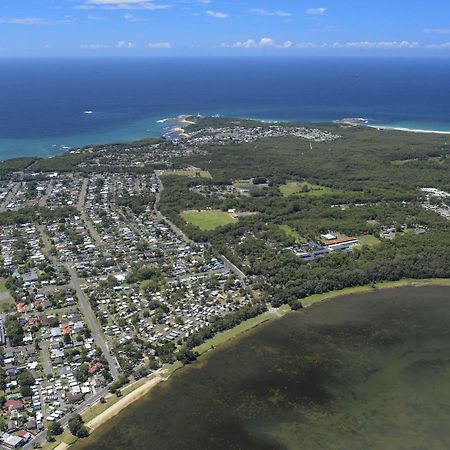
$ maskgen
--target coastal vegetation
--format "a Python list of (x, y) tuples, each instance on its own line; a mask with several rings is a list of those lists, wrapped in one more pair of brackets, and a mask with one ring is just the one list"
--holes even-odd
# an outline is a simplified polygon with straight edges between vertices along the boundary
[(3, 176), (7, 175), (8, 173), (26, 169), (32, 164), (39, 159), (36, 157), (24, 157), (20, 158), (14, 158), (2, 161), (0, 161), (0, 175)]

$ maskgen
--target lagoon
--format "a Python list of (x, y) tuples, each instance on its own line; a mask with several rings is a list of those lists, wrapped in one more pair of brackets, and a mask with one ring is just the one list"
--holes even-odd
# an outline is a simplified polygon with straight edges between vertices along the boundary
[(267, 323), (205, 355), (199, 361), (175, 373), (170, 380), (155, 387), (152, 392), (95, 432), (90, 438), (75, 445), (75, 450), (170, 449), (306, 449), (450, 449), (450, 304), (450, 288), (437, 286), (396, 288), (340, 297)]

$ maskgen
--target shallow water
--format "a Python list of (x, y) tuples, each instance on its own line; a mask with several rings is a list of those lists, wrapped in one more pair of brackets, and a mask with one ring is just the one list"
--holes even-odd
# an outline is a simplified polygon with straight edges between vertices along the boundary
[(266, 324), (213, 352), (191, 366), (175, 374), (170, 381), (158, 385), (149, 396), (133, 405), (95, 433), (88, 439), (76, 445), (76, 450), (208, 449), (449, 449), (450, 442), (450, 287), (423, 287), (419, 288), (401, 288), (339, 298)]

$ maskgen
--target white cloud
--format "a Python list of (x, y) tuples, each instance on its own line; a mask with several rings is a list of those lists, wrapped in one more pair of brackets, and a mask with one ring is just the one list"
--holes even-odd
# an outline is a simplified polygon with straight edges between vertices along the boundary
[(31, 25), (40, 25), (44, 24), (44, 19), (36, 17), (16, 18), (0, 17), (0, 23), (7, 24)]
[(317, 48), (317, 44), (310, 42), (300, 42), (295, 45), (296, 48), (304, 49), (308, 49)]
[(135, 22), (139, 20), (136, 16), (130, 13), (127, 13), (123, 16), (125, 20), (131, 22)]
[(272, 47), (275, 45), (275, 41), (273, 39), (269, 38), (262, 38), (259, 42), (259, 47)]
[(443, 42), (445, 43), (431, 44), (426, 45), (426, 48), (429, 49), (450, 49), (450, 42)]
[(288, 49), (293, 47), (293, 42), (288, 40), (289, 41), (286, 41), (282, 44), (281, 44), (280, 48)]
[(262, 9), (258, 9), (256, 8), (250, 10), (250, 13), (256, 15), (269, 17), (272, 16), (284, 17), (288, 17), (292, 16), (292, 13), (279, 10), (274, 11), (270, 11)]
[(286, 50), (291, 49), (313, 49), (334, 50), (345, 49), (349, 51), (354, 50), (393, 50), (426, 49), (435, 49), (450, 50), (450, 42), (426, 44), (420, 43), (416, 41), (373, 41), (335, 42), (324, 42), (320, 43), (314, 42), (301, 42), (295, 43), (289, 40), (278, 44), (273, 38), (265, 37), (259, 40), (251, 39), (244, 41), (238, 41), (232, 44), (222, 43), (219, 47), (230, 49), (282, 49)]
[(265, 37), (258, 41), (251, 39), (244, 41), (238, 41), (232, 44), (222, 43), (220, 47), (223, 48), (249, 49), (262, 49), (266, 48), (289, 49), (294, 47), (294, 43), (292, 41), (288, 40), (278, 45), (275, 40), (271, 38)]
[(106, 19), (103, 17), (92, 14), (90, 14), (87, 16), (88, 20), (95, 21), (101, 21)]
[(322, 15), (326, 13), (327, 9), (322, 7), (317, 7), (319, 8), (310, 8), (306, 10), (306, 13), (310, 15)]
[(5, 17), (0, 17), (0, 24), (24, 25), (51, 25), (68, 24), (72, 22), (72, 20), (69, 16), (63, 19), (51, 20), (45, 19), (38, 17), (23, 17), (19, 18)]
[(95, 43), (93, 44), (81, 44), (80, 47), (82, 49), (94, 50), (105, 49), (110, 48), (110, 46), (103, 44)]
[(222, 48), (244, 48), (248, 49), (257, 47), (257, 44), (255, 40), (251, 39), (248, 40), (244, 41), (238, 41), (232, 44), (224, 43), (223, 43), (219, 46)]
[(208, 10), (206, 13), (208, 16), (219, 19), (224, 19), (228, 18), (228, 14), (226, 13), (221, 12), (217, 11)]
[(419, 48), (419, 42), (401, 41), (381, 41), (377, 42), (369, 41), (361, 41), (359, 42), (347, 42), (345, 45), (346, 48), (359, 49), (398, 49)]
[(78, 6), (78, 9), (93, 9), (97, 8), (111, 10), (158, 10), (166, 9), (170, 7), (170, 5), (164, 4), (157, 4), (152, 1), (144, 0), (86, 0), (84, 3)]
[(132, 49), (136, 48), (136, 44), (132, 42), (127, 42), (122, 40), (122, 41), (117, 42), (116, 47), (116, 48), (121, 49)]
[(425, 33), (440, 34), (450, 34), (450, 28), (426, 28), (422, 31)]
[(150, 49), (169, 49), (172, 47), (171, 43), (167, 42), (157, 42), (153, 43), (148, 43), (146, 47)]

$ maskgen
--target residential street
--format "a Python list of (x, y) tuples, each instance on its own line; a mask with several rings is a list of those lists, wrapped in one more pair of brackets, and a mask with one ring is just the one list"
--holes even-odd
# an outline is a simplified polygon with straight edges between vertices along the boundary
[(79, 307), (86, 319), (88, 326), (92, 332), (92, 336), (94, 339), (96, 344), (102, 351), (102, 352), (109, 364), (111, 373), (114, 379), (117, 379), (119, 374), (118, 369), (118, 364), (116, 358), (111, 355), (106, 339), (98, 323), (95, 315), (86, 296), (83, 291), (80, 284), (80, 280), (74, 268), (68, 263), (66, 267), (71, 278), (71, 286), (75, 289), (79, 302)]

